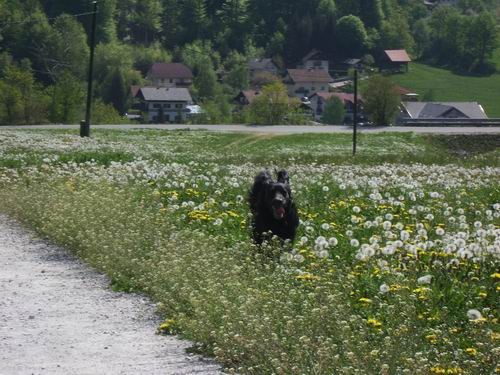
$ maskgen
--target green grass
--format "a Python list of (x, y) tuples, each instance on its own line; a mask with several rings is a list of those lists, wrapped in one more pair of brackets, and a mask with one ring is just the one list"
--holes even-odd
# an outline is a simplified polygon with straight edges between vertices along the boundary
[(423, 96), (430, 89), (434, 90), (436, 101), (477, 101), (482, 105), (489, 117), (500, 118), (500, 71), (500, 48), (495, 51), (494, 56), (492, 60), (497, 64), (497, 73), (487, 76), (469, 76), (457, 74), (445, 69), (432, 66), (417, 62), (410, 63), (410, 73), (403, 73), (391, 76), (394, 82)]
[[(52, 241), (68, 249), (110, 277), (112, 289), (145, 293), (153, 298), (168, 323), (162, 327), (165, 332), (176, 332), (197, 343), (195, 348), (225, 364), (228, 373), (251, 374), (428, 374), (453, 373), (474, 374), (493, 373), (498, 363), (498, 299), (500, 284), (497, 259), (488, 255), (476, 262), (460, 257), (450, 246), (464, 242), (492, 251), (498, 238), (500, 192), (498, 188), (499, 136), (424, 136), (392, 133), (360, 136), (359, 155), (352, 159), (350, 135), (303, 135), (281, 136), (195, 132), (138, 131), (128, 132), (96, 130), (90, 140), (59, 132), (20, 131), (0, 133), (0, 210), (21, 220)], [(256, 172), (264, 168), (287, 168), (291, 173), (293, 192), (303, 221), (292, 251), (273, 244), (258, 249), (250, 241), (249, 211), (245, 198)], [(478, 309), (484, 318), (473, 320), (467, 316), (470, 309)], [(384, 252), (394, 245), (392, 254)]]

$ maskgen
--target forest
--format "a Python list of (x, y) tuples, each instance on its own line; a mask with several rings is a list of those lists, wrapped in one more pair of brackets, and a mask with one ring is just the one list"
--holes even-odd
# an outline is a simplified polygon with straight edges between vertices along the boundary
[[(98, 4), (97, 43), (95, 57), (95, 88), (93, 122), (119, 122), (129, 106), (129, 86), (143, 84), (145, 74), (153, 62), (183, 62), (192, 69), (195, 77), (192, 92), (194, 99), (210, 111), (214, 122), (226, 122), (231, 116), (231, 98), (240, 90), (250, 87), (247, 62), (252, 57), (271, 57), (280, 68), (294, 67), (298, 60), (313, 48), (320, 50), (333, 60), (356, 57), (375, 65), (384, 49), (406, 49), (414, 59), (468, 73), (494, 72), (496, 68), (489, 59), (498, 44), (498, 21), (500, 17), (500, 6), (496, 0), (459, 0), (456, 6), (427, 7), (422, 0), (124, 0), (100, 0)], [(61, 123), (76, 123), (81, 119), (85, 100), (92, 5), (91, 0), (0, 0), (0, 124)]]

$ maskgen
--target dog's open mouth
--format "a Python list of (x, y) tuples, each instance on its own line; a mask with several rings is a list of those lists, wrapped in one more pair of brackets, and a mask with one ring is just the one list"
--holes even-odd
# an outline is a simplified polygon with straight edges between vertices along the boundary
[(285, 211), (284, 207), (280, 207), (282, 206), (278, 207), (273, 207), (273, 212), (275, 219), (279, 220), (283, 219), (285, 215)]

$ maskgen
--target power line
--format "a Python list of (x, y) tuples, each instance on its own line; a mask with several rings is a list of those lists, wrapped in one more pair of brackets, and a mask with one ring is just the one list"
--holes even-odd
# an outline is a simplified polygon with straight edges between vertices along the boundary
[(28, 18), (20, 21), (0, 22), (0, 27), (4, 27), (12, 25), (24, 24), (31, 23), (41, 23), (47, 21), (51, 21), (55, 20), (61, 16), (67, 16), (76, 18), (89, 15), (93, 15), (94, 14), (93, 10), (92, 12), (88, 12), (76, 14), (71, 14), (63, 13), (56, 17), (45, 18), (42, 20), (40, 20), (32, 18)]

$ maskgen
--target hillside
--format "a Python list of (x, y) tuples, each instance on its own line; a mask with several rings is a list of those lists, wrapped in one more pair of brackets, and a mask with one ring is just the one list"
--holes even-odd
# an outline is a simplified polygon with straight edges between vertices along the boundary
[(429, 90), (433, 90), (434, 101), (477, 101), (482, 105), (489, 117), (500, 117), (500, 49), (496, 49), (493, 60), (497, 65), (497, 72), (489, 76), (469, 76), (457, 74), (445, 69), (435, 67), (421, 63), (412, 63), (409, 73), (395, 75), (391, 77), (396, 83), (414, 91), (422, 96), (426, 94)]

